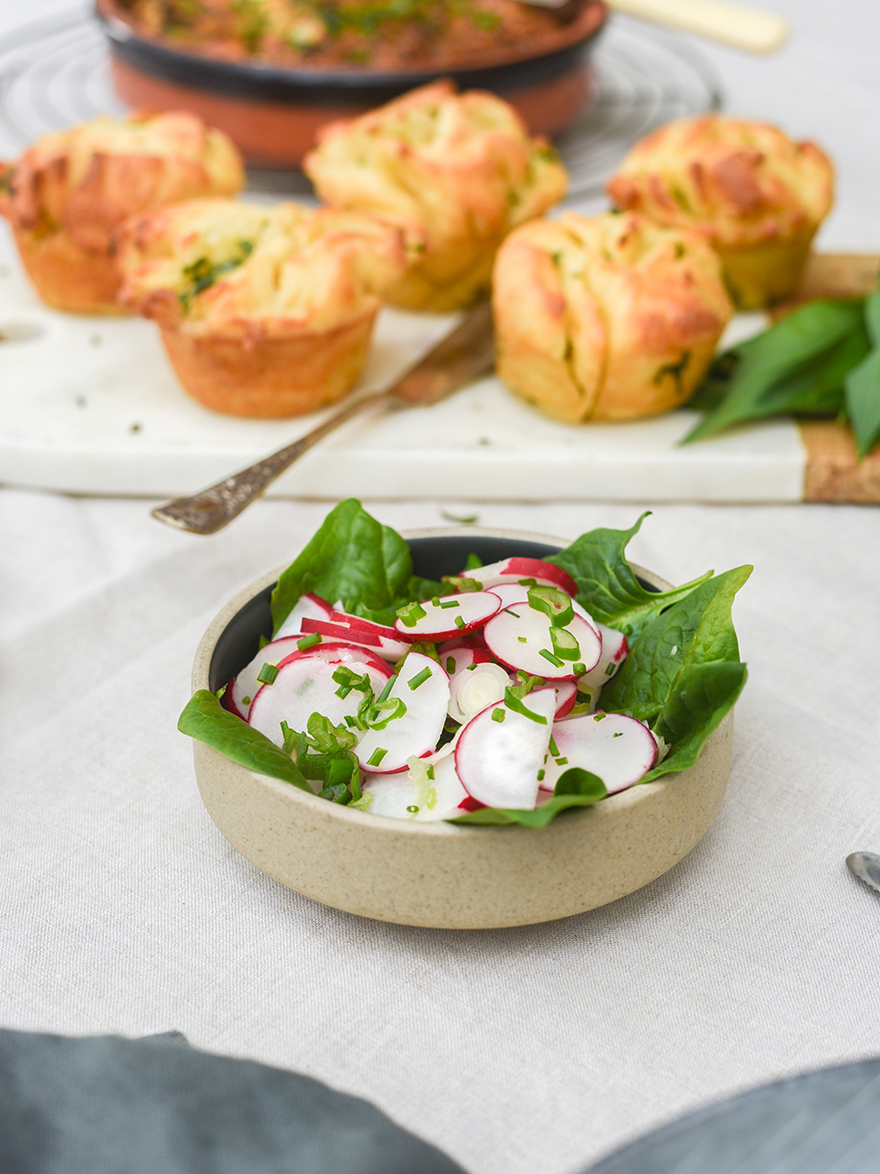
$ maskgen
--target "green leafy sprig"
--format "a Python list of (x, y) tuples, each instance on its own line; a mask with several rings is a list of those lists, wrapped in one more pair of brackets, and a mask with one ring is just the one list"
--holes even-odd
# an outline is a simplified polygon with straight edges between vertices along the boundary
[(760, 334), (723, 353), (713, 362), (704, 385), (687, 406), (707, 413), (685, 438), (683, 444), (701, 439), (732, 426), (779, 415), (840, 418), (852, 425), (858, 456), (862, 460), (880, 440), (880, 291), (875, 291), (862, 299), (850, 301), (823, 299), (808, 303)]

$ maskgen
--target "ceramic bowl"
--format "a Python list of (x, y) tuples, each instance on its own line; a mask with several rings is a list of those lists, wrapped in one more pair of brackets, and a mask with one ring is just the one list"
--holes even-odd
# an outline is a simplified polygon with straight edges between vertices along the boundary
[(588, 56), (608, 14), (603, 0), (583, 0), (578, 16), (561, 30), (555, 47), (460, 69), (371, 71), (367, 68), (280, 68), (254, 61), (228, 61), (186, 52), (169, 41), (138, 35), (115, 0), (96, 0), (96, 12), (109, 42), (113, 87), (128, 106), (155, 110), (188, 109), (230, 136), (250, 164), (269, 168), (297, 167), (313, 143), (316, 130), (327, 121), (352, 117), (439, 77), (451, 77), (461, 89), (485, 89), (498, 93), (519, 110), (533, 134), (554, 134), (571, 124), (587, 106), (593, 94)]
[[(708, 739), (698, 763), (690, 770), (610, 796), (590, 808), (565, 812), (544, 829), (406, 822), (336, 805), (278, 780), (251, 772), (200, 742), (194, 741), (195, 771), (202, 798), (213, 821), (233, 847), (264, 873), (299, 893), (332, 907), (383, 921), (449, 929), (480, 929), (537, 923), (576, 914), (606, 904), (651, 882), (683, 858), (705, 834), (721, 803), (729, 774), (733, 723), (731, 714)], [(271, 634), (269, 599), (280, 568), (239, 593), (215, 618), (200, 643), (193, 668), (193, 688), (217, 690), (256, 654), (261, 634)], [(545, 557), (565, 544), (540, 535), (471, 529), (406, 532), (417, 574), (433, 578), (459, 571), (472, 550), (486, 563), (511, 555)], [(663, 589), (669, 585), (641, 567), (635, 570), (646, 585)]]

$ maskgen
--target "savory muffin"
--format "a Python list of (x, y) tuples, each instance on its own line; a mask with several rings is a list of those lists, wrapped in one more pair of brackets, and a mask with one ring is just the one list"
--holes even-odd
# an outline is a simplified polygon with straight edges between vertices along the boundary
[(499, 377), (513, 390), (547, 414), (568, 423), (590, 420), (623, 420), (657, 413), (684, 404), (700, 383), (732, 310), (721, 276), (719, 259), (698, 232), (661, 227), (639, 213), (609, 213), (591, 218), (569, 211), (555, 220), (538, 219), (513, 231), (499, 250), (493, 278), (493, 304)]
[(30, 147), (16, 163), (4, 165), (0, 178), (0, 212), (9, 220), (25, 267), (41, 299), (60, 310), (88, 313), (119, 313), (116, 297), (119, 282), (112, 256), (113, 235), (128, 215), (198, 196), (237, 194), (245, 184), (241, 158), (229, 138), (187, 113), (133, 115), (124, 119), (99, 118), (67, 131), (49, 134)]
[(674, 121), (635, 144), (608, 185), (608, 191), (617, 208), (639, 210), (665, 226), (696, 229), (704, 234), (722, 259), (726, 284), (738, 308), (759, 308), (790, 295), (797, 288), (814, 234), (833, 202), (833, 168), (827, 156), (812, 142), (795, 142), (773, 126), (713, 114)]
[(321, 198), (331, 205), (372, 213), (401, 227), (420, 256), (388, 293), (388, 301), (405, 308), (442, 311), (461, 308), (488, 296), (493, 260), (499, 244), (513, 227), (540, 214), (564, 196), (568, 177), (552, 148), (541, 138), (530, 138), (520, 117), (506, 102), (480, 90), (457, 94), (450, 82), (438, 82), (413, 91), (356, 119), (333, 123), (320, 132), (317, 146), (303, 164)]
[(157, 322), (168, 354), (185, 389), (202, 404), (221, 412), (250, 417), (284, 417), (305, 413), (337, 399), (352, 387), (361, 372), (381, 294), (405, 270), (408, 260), (403, 233), (370, 217), (329, 209), (307, 209), (291, 203), (268, 206), (240, 201), (215, 199), (190, 201), (129, 220), (118, 240), (118, 261), (124, 279), (119, 298), (125, 306)]

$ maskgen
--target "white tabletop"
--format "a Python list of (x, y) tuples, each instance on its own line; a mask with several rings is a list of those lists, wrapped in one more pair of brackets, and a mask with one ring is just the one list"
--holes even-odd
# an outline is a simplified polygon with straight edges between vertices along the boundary
[[(175, 730), (196, 644), (212, 616), (239, 588), (296, 553), (327, 513), (327, 503), (263, 500), (219, 536), (199, 539), (158, 525), (146, 500), (80, 497), (8, 488), (0, 491), (0, 742), (3, 811), (0, 853), (0, 1026), (73, 1034), (183, 1032), (195, 1047), (287, 1067), (369, 1098), (398, 1122), (443, 1148), (472, 1174), (570, 1174), (641, 1132), (707, 1102), (784, 1075), (880, 1054), (877, 984), (880, 898), (849, 876), (843, 860), (852, 850), (880, 850), (880, 511), (864, 507), (657, 505), (629, 550), (633, 559), (675, 582), (749, 562), (756, 567), (734, 610), (749, 681), (737, 709), (733, 771), (722, 811), (704, 841), (664, 878), (606, 908), (560, 922), (507, 931), (452, 933), (382, 925), (319, 906), (269, 881), (228, 847), (202, 808), (193, 779), (190, 743)], [(877, 34), (873, 3), (776, 0), (795, 28), (789, 46), (766, 60), (699, 43), (723, 80), (729, 112), (768, 119), (824, 145), (839, 165), (839, 199), (820, 240), (826, 248), (880, 251)], [(572, 537), (595, 526), (629, 527), (642, 503), (367, 501), (371, 513), (399, 529), (447, 525), (446, 514), (477, 513), (481, 524)], [(22, 6), (1, 0), (6, 28), (23, 18)]]

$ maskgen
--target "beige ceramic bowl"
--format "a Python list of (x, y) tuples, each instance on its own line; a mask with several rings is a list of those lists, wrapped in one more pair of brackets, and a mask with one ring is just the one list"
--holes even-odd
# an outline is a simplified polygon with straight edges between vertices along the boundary
[[(698, 763), (690, 770), (614, 795), (585, 810), (566, 812), (544, 829), (412, 823), (338, 806), (278, 780), (253, 773), (200, 742), (194, 741), (195, 769), (201, 795), (210, 816), (233, 847), (264, 873), (299, 893), (336, 908), (384, 921), (450, 929), (480, 929), (537, 923), (580, 913), (624, 896), (654, 880), (683, 858), (704, 835), (720, 806), (729, 776), (733, 724), (731, 713), (708, 740)], [(260, 631), (270, 627), (268, 598), (279, 571), (264, 576), (234, 598), (213, 621), (197, 649), (192, 687), (216, 690), (255, 654)], [(540, 558), (563, 545), (540, 535), (471, 529), (408, 532), (417, 573), (432, 577), (459, 571), (471, 549), (488, 563), (511, 553)], [(634, 568), (645, 582), (664, 589), (668, 584), (640, 568)]]

